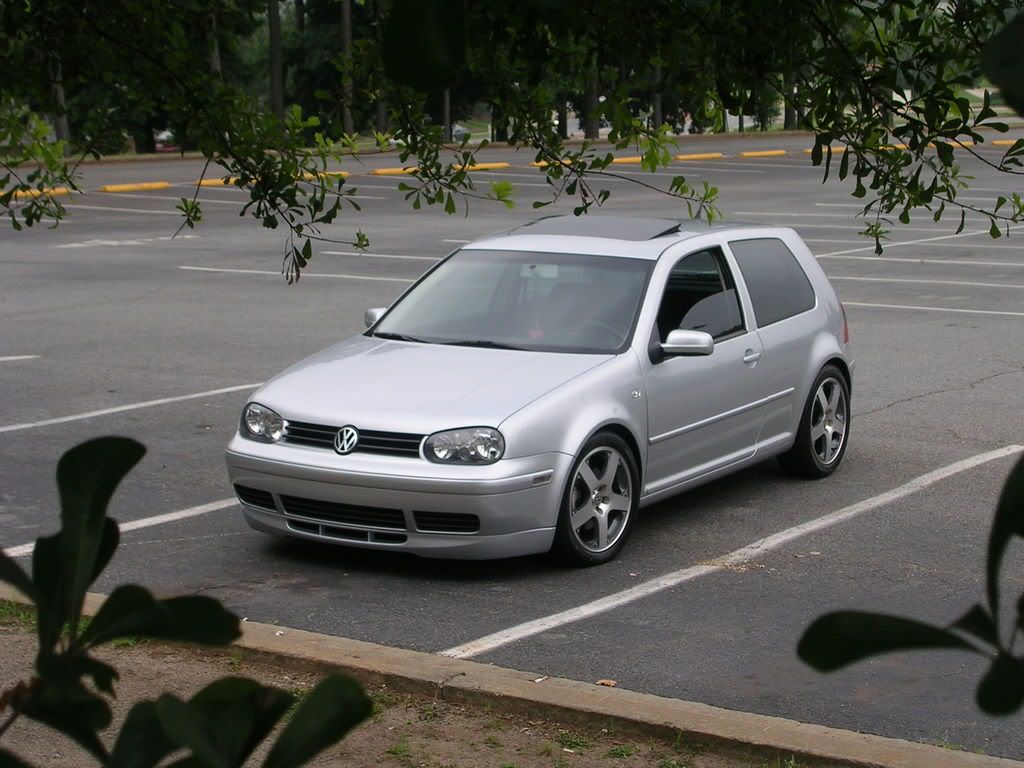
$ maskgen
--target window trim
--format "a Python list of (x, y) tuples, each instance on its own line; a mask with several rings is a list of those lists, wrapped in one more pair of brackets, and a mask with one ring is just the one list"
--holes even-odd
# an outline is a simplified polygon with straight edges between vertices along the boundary
[(740, 319), (740, 327), (727, 334), (712, 337), (716, 345), (723, 342), (742, 336), (750, 332), (738, 285), (730, 268), (721, 244), (717, 243), (693, 250), (681, 256), (674, 262), (666, 275), (657, 304), (655, 318), (652, 327), (652, 333), (657, 337), (660, 345), (660, 334), (658, 333), (657, 318), (668, 287), (668, 282), (673, 272), (682, 261), (695, 255), (706, 252), (710, 254), (718, 267), (723, 291), (733, 290)]
[[(728, 240), (726, 244), (741, 276), (750, 302), (751, 313), (757, 330), (767, 328), (779, 323), (796, 318), (814, 311), (819, 307), (820, 299), (816, 287), (797, 256), (783, 238), (776, 236), (761, 236), (732, 239)], [(733, 243), (745, 243), (760, 240), (775, 240), (783, 246), (796, 264), (811, 290), (815, 302), (808, 308), (765, 324), (761, 324), (757, 317), (756, 309), (748, 280), (736, 255), (732, 248)]]

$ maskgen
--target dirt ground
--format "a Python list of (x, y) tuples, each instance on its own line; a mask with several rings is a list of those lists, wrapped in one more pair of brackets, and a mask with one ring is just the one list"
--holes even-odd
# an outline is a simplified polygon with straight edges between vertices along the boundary
[[(312, 765), (320, 767), (385, 768), (603, 768), (800, 768), (792, 759), (778, 759), (768, 762), (718, 755), (683, 744), (661, 743), (620, 735), (605, 729), (586, 730), (544, 721), (493, 713), (379, 688), (368, 690), (376, 705), (376, 713), (333, 749), (322, 754)], [(214, 651), (144, 642), (127, 643), (108, 649), (101, 655), (121, 672), (114, 707), (115, 730), (134, 702), (170, 691), (185, 697), (221, 676), (242, 675), (301, 695), (316, 683), (318, 675), (262, 659), (247, 658), (241, 651)], [(3, 736), (0, 745), (35, 765), (74, 768), (96, 764), (72, 742), (36, 724), (19, 719)], [(35, 650), (35, 636), (25, 618), (0, 616), (0, 693), (28, 676)]]

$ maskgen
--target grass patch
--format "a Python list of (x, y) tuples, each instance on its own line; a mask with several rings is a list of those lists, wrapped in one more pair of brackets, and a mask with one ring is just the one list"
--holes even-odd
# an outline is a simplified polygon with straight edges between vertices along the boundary
[(310, 688), (300, 688), (289, 689), (288, 693), (294, 697), (292, 703), (284, 716), (282, 722), (288, 722), (294, 715), (311, 690)]
[(590, 746), (590, 742), (584, 737), (578, 734), (568, 730), (558, 730), (557, 741), (563, 748), (577, 751), (586, 749)]
[(483, 744), (494, 749), (499, 749), (503, 746), (501, 742), (495, 735), (491, 734), (486, 737), (483, 741)]
[(694, 768), (694, 763), (689, 758), (669, 757), (661, 760), (658, 764), (658, 768)]
[(0, 626), (18, 628), (34, 628), (36, 624), (36, 612), (32, 607), (6, 600), (0, 600)]
[(385, 750), (386, 754), (400, 758), (408, 756), (410, 751), (410, 748), (408, 744), (405, 740), (401, 740)]
[(628, 758), (634, 755), (638, 752), (638, 748), (634, 745), (627, 744), (623, 745), (617, 745), (608, 750), (605, 756), (609, 758), (614, 758), (619, 759)]
[(149, 639), (136, 636), (125, 636), (113, 639), (110, 643), (110, 647), (120, 649), (133, 648), (139, 645), (150, 642)]

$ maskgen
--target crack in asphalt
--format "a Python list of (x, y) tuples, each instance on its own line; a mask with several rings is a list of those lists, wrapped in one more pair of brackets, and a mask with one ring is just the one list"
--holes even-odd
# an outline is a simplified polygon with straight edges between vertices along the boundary
[(897, 400), (883, 406), (856, 414), (861, 417), (878, 413), (898, 405), (937, 395), (960, 391), (966, 391), (971, 390), (989, 381), (1003, 376), (1024, 374), (1024, 365), (1015, 368), (987, 375), (964, 385), (954, 386), (922, 393)]

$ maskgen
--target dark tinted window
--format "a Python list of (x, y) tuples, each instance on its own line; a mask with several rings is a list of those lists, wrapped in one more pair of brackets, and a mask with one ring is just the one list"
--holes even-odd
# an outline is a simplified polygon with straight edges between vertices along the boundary
[(731, 276), (718, 249), (712, 249), (691, 254), (681, 259), (673, 268), (669, 276), (659, 310), (657, 321), (659, 338), (664, 342), (670, 331), (678, 329), (703, 331), (718, 339), (743, 329), (743, 322), (737, 295)]
[(814, 291), (806, 275), (793, 254), (781, 240), (770, 238), (729, 242), (729, 246), (739, 266), (751, 297), (755, 318), (760, 328), (811, 309), (815, 303)]

